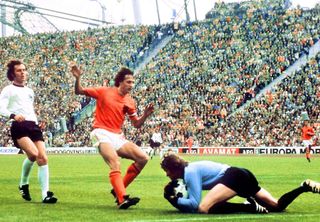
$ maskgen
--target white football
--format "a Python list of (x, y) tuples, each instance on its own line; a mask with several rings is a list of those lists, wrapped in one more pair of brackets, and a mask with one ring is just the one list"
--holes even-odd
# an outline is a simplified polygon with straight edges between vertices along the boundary
[(179, 179), (178, 178), (177, 183), (178, 184), (174, 189), (175, 196), (184, 197), (182, 198), (187, 198), (188, 196), (187, 188), (185, 183), (184, 183), (183, 179)]

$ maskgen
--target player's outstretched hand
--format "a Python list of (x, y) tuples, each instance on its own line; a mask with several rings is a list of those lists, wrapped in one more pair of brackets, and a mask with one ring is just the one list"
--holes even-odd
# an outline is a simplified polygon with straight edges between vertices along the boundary
[(82, 73), (82, 72), (77, 65), (76, 66), (75, 64), (71, 66), (71, 72), (75, 78), (80, 78), (80, 77)]
[(146, 116), (150, 116), (154, 111), (154, 105), (155, 104), (151, 103), (147, 105), (144, 111), (144, 115)]

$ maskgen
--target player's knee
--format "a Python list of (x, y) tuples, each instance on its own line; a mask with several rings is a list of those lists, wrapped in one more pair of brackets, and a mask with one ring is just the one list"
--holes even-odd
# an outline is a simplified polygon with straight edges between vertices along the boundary
[(45, 155), (40, 155), (42, 156), (38, 156), (37, 159), (37, 164), (40, 166), (47, 165), (48, 163), (48, 157)]
[(208, 214), (209, 209), (208, 208), (208, 207), (203, 204), (200, 203), (199, 207), (198, 208), (198, 212), (204, 214)]
[(138, 165), (145, 166), (150, 159), (150, 157), (149, 156), (145, 154), (146, 155), (144, 155), (140, 158), (139, 158), (137, 162), (140, 164)]
[(118, 160), (111, 160), (113, 161), (109, 161), (109, 164), (110, 170), (114, 171), (114, 170), (118, 171), (116, 170), (120, 170), (121, 166), (120, 161)]
[(32, 155), (28, 156), (28, 158), (31, 162), (35, 162), (37, 158), (37, 156), (35, 155)]
[(138, 169), (142, 170), (145, 166), (149, 160), (150, 158), (148, 155), (144, 155), (136, 159), (135, 160), (135, 165), (136, 165)]
[(33, 162), (37, 160), (38, 158), (39, 153), (38, 150), (35, 149), (35, 150), (28, 151), (27, 154), (29, 160)]

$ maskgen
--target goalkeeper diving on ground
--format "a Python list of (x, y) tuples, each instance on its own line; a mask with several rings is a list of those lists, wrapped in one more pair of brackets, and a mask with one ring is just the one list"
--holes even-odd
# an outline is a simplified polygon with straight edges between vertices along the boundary
[[(302, 182), (300, 186), (284, 194), (278, 199), (274, 198), (268, 191), (261, 187), (253, 173), (244, 168), (235, 167), (224, 164), (211, 161), (202, 161), (188, 162), (172, 152), (164, 155), (161, 166), (171, 180), (164, 189), (164, 196), (174, 207), (183, 212), (194, 213), (216, 214), (235, 213), (239, 212), (254, 213), (282, 212), (301, 194), (305, 192), (320, 193), (320, 183), (308, 179)], [(232, 203), (227, 201), (236, 196), (248, 199), (245, 203)], [(186, 195), (181, 187), (181, 180), (182, 178), (187, 191)], [(208, 193), (201, 199), (202, 190), (208, 190)], [(177, 192), (177, 187), (183, 191)]]

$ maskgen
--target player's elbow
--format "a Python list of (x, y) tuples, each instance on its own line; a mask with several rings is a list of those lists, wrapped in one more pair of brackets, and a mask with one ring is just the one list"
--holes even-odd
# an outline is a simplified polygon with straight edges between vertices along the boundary
[[(199, 209), (200, 211), (200, 206), (199, 202), (195, 200), (192, 198), (190, 198), (188, 203), (185, 207), (188, 212), (194, 212), (192, 213), (200, 212)], [(201, 212), (204, 213), (206, 212)]]
[(84, 90), (78, 89), (76, 89), (75, 92), (76, 95), (84, 95), (85, 94)]

